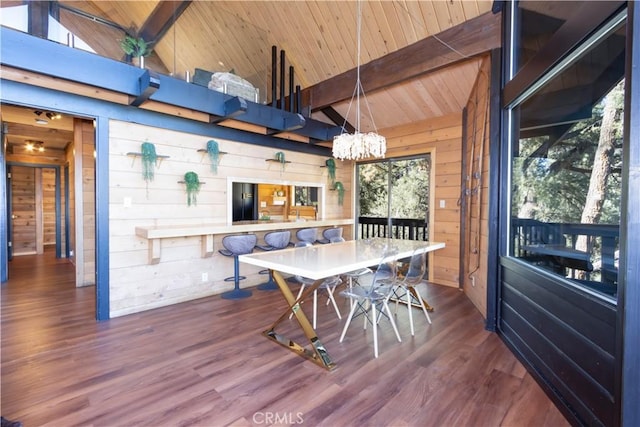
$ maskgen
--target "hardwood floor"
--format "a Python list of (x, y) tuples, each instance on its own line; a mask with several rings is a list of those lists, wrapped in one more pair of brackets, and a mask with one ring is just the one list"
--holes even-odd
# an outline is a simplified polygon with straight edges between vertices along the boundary
[[(397, 316), (402, 342), (398, 344), (388, 322), (381, 321), (379, 359), (373, 358), (371, 329), (364, 331), (358, 318), (348, 331), (343, 343), (338, 342), (342, 324), (331, 307), (320, 303), (318, 334), (338, 366), (331, 373), (267, 340), (260, 333), (275, 320), (275, 313), (286, 305), (278, 291), (254, 291), (253, 297), (235, 302), (212, 297), (96, 323), (94, 319), (94, 288), (73, 288), (73, 266), (48, 254), (44, 256), (15, 257), (10, 263), (10, 281), (2, 286), (1, 341), (1, 414), (7, 418), (24, 422), (24, 426), (191, 426), (258, 425), (391, 426), (564, 426), (569, 424), (497, 336), (484, 330), (482, 317), (463, 294), (455, 289), (424, 284), (428, 301), (435, 306), (431, 326), (417, 309), (415, 313), (416, 337), (410, 337), (406, 307), (400, 307)], [(347, 315), (348, 302), (339, 297), (342, 312)], [(295, 332), (294, 320), (284, 322)]]

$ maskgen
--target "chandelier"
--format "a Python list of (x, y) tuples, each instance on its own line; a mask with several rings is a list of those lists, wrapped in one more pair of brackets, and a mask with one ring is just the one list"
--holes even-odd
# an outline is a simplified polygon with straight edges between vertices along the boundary
[[(357, 0), (357, 65), (356, 69), (357, 73), (356, 84), (346, 116), (347, 118), (355, 97), (356, 103), (356, 121), (355, 132), (351, 134), (344, 132), (334, 137), (332, 153), (335, 158), (342, 160), (357, 160), (372, 157), (384, 157), (386, 150), (386, 140), (384, 136), (377, 134), (370, 109), (367, 102), (367, 106), (375, 132), (370, 132), (362, 133), (360, 130), (360, 96), (361, 92), (366, 103), (366, 98), (360, 77), (361, 26), (361, 1)], [(346, 126), (343, 124), (343, 132)]]

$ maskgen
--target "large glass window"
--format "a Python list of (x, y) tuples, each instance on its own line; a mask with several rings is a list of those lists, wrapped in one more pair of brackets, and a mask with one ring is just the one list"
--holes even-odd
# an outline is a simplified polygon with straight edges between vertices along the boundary
[(392, 237), (416, 240), (428, 240), (429, 198), (431, 162), (429, 155), (416, 158), (404, 159), (390, 159), (368, 163), (358, 164), (359, 204), (359, 237), (387, 237), (390, 225)]
[(543, 85), (522, 97), (512, 109), (513, 128), (517, 135), (513, 137), (511, 171), (511, 227), (510, 254), (555, 274), (568, 278), (575, 284), (612, 300), (617, 295), (622, 149), (622, 134), (626, 24), (613, 23), (590, 40), (573, 58), (569, 58), (557, 67)]
[(582, 2), (580, 1), (564, 1), (550, 2), (546, 0), (519, 0), (515, 10), (517, 22), (515, 28), (519, 31), (518, 38), (520, 42), (518, 45), (517, 58), (515, 65), (516, 72), (534, 56), (547, 42), (553, 35), (579, 8)]

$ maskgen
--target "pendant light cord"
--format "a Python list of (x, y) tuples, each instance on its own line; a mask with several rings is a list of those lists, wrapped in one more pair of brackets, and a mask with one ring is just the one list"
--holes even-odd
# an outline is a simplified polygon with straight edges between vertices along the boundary
[(360, 66), (361, 44), (361, 17), (362, 13), (361, 6), (361, 0), (357, 0), (357, 26), (356, 30), (357, 34), (357, 65), (356, 69), (357, 73), (356, 84), (356, 93), (356, 132), (360, 134), (360, 127), (361, 123), (360, 116), (360, 91), (364, 91), (362, 87), (360, 76)]

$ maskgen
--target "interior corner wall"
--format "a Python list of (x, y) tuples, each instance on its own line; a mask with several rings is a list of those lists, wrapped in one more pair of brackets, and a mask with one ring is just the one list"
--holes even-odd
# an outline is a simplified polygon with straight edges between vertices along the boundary
[(75, 201), (75, 228), (73, 228), (75, 236), (76, 284), (77, 287), (96, 285), (95, 240), (95, 130), (91, 121), (80, 119), (74, 119), (74, 139), (73, 180), (75, 189), (73, 197)]
[(430, 239), (445, 243), (445, 248), (432, 252), (429, 259), (430, 280), (437, 284), (454, 287), (458, 287), (459, 277), (460, 229), (460, 209), (458, 205), (460, 194), (461, 171), (462, 113), (444, 116), (391, 129), (381, 130), (387, 140), (387, 150), (386, 157), (391, 158), (431, 153), (434, 180), (431, 184), (432, 200), (436, 202), (431, 208)]
[(488, 236), (489, 178), (490, 111), (491, 57), (487, 56), (483, 61), (476, 81), (466, 106), (467, 118), (465, 125), (466, 145), (466, 169), (463, 173), (462, 188), (466, 203), (461, 203), (465, 208), (462, 214), (463, 228), (461, 239), (463, 251), (462, 262), (462, 289), (468, 297), (485, 318), (487, 314)]

